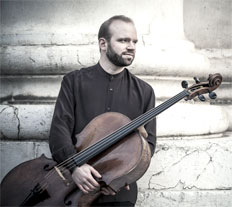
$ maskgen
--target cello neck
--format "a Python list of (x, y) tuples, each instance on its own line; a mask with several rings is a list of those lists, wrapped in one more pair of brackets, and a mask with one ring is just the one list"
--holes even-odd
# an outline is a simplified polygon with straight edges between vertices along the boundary
[(91, 159), (110, 147), (122, 139), (127, 135), (134, 131), (139, 127), (146, 124), (158, 115), (173, 105), (181, 100), (185, 97), (189, 95), (189, 92), (186, 90), (184, 90), (178, 94), (170, 99), (166, 101), (158, 106), (151, 109), (117, 130), (110, 134), (105, 137), (93, 145), (92, 145), (80, 152), (76, 154), (70, 158), (75, 166), (80, 166), (86, 163)]

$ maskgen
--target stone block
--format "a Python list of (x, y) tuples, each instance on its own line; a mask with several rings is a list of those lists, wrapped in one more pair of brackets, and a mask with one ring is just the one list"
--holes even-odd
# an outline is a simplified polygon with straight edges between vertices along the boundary
[(29, 103), (33, 102), (37, 102), (37, 103), (53, 101), (54, 102), (58, 95), (62, 79), (62, 75), (58, 76), (59, 75), (53, 76), (42, 76), (44, 75), (36, 76), (26, 76), (20, 75), (22, 76), (3, 76), (0, 78), (1, 80), (1, 88), (0, 97), (3, 102), (25, 102)]
[[(166, 111), (159, 115), (158, 114), (157, 121), (158, 125), (157, 128), (157, 132), (158, 136), (172, 136), (195, 135), (219, 133), (223, 132), (227, 130), (229, 126), (229, 119), (226, 112), (219, 106), (199, 104), (194, 104), (178, 103)], [(0, 128), (2, 138), (9, 139), (47, 139), (49, 135), (50, 126), (53, 113), (54, 109), (54, 105), (45, 105), (0, 105), (0, 111), (1, 109), (0, 118), (4, 121)]]
[(13, 105), (15, 106), (9, 105), (0, 105), (1, 114), (0, 115), (0, 120), (4, 120), (2, 125), (0, 127), (1, 134), (1, 138), (8, 139), (47, 139), (49, 134), (50, 126), (53, 113), (54, 109), (54, 105)]
[(82, 68), (86, 65), (92, 65), (96, 63), (98, 59), (99, 55), (97, 46), (93, 49), (91, 45), (87, 46), (74, 46), (70, 45), (60, 46), (53, 45), (47, 46), (40, 46), (6, 46), (2, 48), (1, 66), (2, 70), (2, 74), (8, 75), (23, 74), (59, 74), (66, 73), (73, 70)]
[(19, 138), (19, 134), (20, 122), (18, 116), (18, 110), (16, 107), (7, 105), (0, 105), (0, 118), (1, 122), (0, 127), (0, 137), (2, 138), (6, 138), (10, 137), (15, 138)]
[[(27, 75), (9, 75), (0, 77), (1, 85), (0, 97), (3, 103), (19, 103), (33, 103), (54, 102), (58, 95), (63, 75), (35, 75), (31, 76)], [(183, 90), (181, 84), (182, 80), (186, 80), (190, 86), (194, 84), (193, 78), (187, 77), (166, 77), (140, 76), (138, 74), (138, 77), (150, 84), (153, 88), (155, 92), (157, 100), (166, 100), (172, 97), (178, 93)], [(215, 91), (217, 94), (217, 100), (211, 100), (208, 98), (208, 94), (204, 95), (207, 97), (207, 102), (215, 102), (230, 103), (232, 92), (231, 93), (232, 84), (228, 82), (223, 81), (219, 88)], [(203, 81), (207, 81), (208, 76), (207, 76), (200, 80)], [(197, 98), (195, 101), (199, 101)]]
[(0, 180), (12, 169), (19, 164), (20, 164), (25, 161), (33, 159), (40, 156), (40, 155), (44, 154), (48, 157), (51, 157), (50, 150), (49, 150), (47, 142), (36, 142), (28, 141), (24, 142), (18, 141), (2, 141), (1, 143), (0, 141), (1, 159), (1, 175)]
[(158, 191), (150, 190), (142, 191), (144, 190), (139, 190), (138, 199), (136, 205), (136, 207), (194, 207), (192, 206), (201, 207), (218, 207), (216, 206), (224, 207), (228, 207), (232, 206), (232, 191), (230, 190), (223, 190), (201, 191), (168, 191), (170, 190), (164, 191)]
[(191, 137), (172, 138), (172, 139), (159, 138), (157, 142), (157, 147), (147, 172), (138, 182), (140, 188), (144, 190), (167, 191), (185, 191), (192, 190), (190, 191), (220, 190), (232, 190), (232, 179), (231, 175), (232, 171), (232, 155), (231, 151), (232, 147), (232, 133), (227, 133), (220, 137), (202, 136), (197, 138)]
[(172, 135), (177, 136), (210, 134), (219, 133), (223, 132), (227, 130), (229, 126), (229, 118), (223, 108), (219, 106), (204, 104), (206, 103), (192, 104), (182, 103), (178, 103), (173, 106), (157, 116), (157, 132), (159, 136), (168, 136)]

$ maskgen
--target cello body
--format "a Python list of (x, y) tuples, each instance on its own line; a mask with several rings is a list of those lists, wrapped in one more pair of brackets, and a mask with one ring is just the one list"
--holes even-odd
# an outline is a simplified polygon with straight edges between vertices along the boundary
[[(56, 168), (57, 163), (51, 159), (47, 159), (43, 154), (41, 157), (23, 163), (17, 166), (6, 175), (1, 184), (1, 206), (83, 206), (87, 207), (100, 195), (99, 191), (88, 194), (83, 194), (77, 187), (73, 181), (70, 171), (65, 168)], [(87, 162), (94, 167), (103, 176), (99, 182), (102, 187), (106, 185), (112, 188), (116, 192), (122, 187), (139, 179), (146, 171), (150, 162), (150, 149), (146, 140), (137, 132), (133, 132), (89, 161)], [(91, 121), (82, 131), (80, 134), (76, 135), (77, 141), (76, 148), (78, 152), (86, 149), (90, 146), (95, 144), (109, 134), (130, 122), (129, 118), (119, 113), (109, 112), (98, 116)]]

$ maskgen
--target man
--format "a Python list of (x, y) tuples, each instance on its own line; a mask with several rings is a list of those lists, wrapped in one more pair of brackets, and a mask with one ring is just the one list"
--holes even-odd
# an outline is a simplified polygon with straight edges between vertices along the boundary
[[(132, 120), (150, 109), (154, 107), (155, 101), (154, 93), (151, 87), (146, 83), (129, 72), (125, 67), (130, 65), (134, 59), (136, 50), (137, 36), (136, 30), (133, 22), (130, 18), (123, 16), (114, 16), (101, 25), (98, 36), (100, 52), (100, 59), (98, 64), (78, 71), (74, 71), (64, 76), (55, 109), (51, 127), (49, 143), (53, 158), (59, 163), (76, 153), (74, 146), (76, 142), (75, 135), (81, 132), (86, 125), (95, 117), (103, 113), (112, 111), (121, 113), (127, 116)], [(137, 185), (134, 183), (129, 186), (126, 186), (116, 193), (111, 188), (107, 187), (101, 189), (102, 195), (91, 205), (95, 206), (134, 206), (137, 198)], [(73, 180), (84, 193), (88, 193), (100, 187), (96, 179), (102, 177), (97, 170), (87, 164), (75, 168), (72, 172)], [(155, 119), (145, 125), (146, 131), (139, 129), (145, 137), (146, 136), (152, 153), (154, 153), (156, 138), (156, 124)]]

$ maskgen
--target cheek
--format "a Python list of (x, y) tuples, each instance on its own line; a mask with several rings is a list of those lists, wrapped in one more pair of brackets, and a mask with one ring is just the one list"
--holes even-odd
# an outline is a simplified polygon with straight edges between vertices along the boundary
[(125, 51), (126, 51), (126, 46), (123, 44), (118, 44), (117, 47), (116, 45), (114, 49), (116, 53), (121, 53)]
[(112, 50), (116, 52), (117, 53), (119, 53), (125, 50), (126, 49), (126, 45), (121, 43), (115, 42), (110, 44), (112, 45), (111, 46)]

